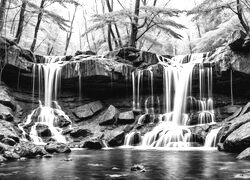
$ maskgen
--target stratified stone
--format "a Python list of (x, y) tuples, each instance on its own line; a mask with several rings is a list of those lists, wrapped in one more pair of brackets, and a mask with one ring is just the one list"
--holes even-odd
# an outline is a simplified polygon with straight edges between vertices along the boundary
[(236, 158), (240, 160), (247, 159), (249, 160), (250, 158), (250, 147), (248, 148), (247, 148), (239, 154)]
[(94, 101), (96, 102), (92, 102), (76, 108), (73, 112), (79, 120), (85, 120), (89, 118), (90, 118), (104, 108), (103, 107), (103, 106), (101, 102), (99, 101)]
[(120, 124), (130, 124), (134, 122), (135, 120), (134, 114), (133, 111), (126, 111), (128, 112), (123, 112), (119, 114), (118, 120), (117, 123)]
[(111, 125), (115, 123), (117, 119), (118, 110), (112, 105), (110, 105), (108, 109), (105, 112), (99, 119), (99, 125)]
[(247, 148), (248, 147), (250, 147), (250, 122), (249, 122), (245, 124), (244, 124), (230, 134), (226, 139), (224, 143), (224, 147), (225, 151), (232, 152), (240, 152)]

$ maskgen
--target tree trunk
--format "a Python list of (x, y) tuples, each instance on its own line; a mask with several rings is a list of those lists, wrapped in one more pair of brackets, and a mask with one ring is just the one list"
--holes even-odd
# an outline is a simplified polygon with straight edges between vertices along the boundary
[(0, 31), (1, 33), (4, 26), (5, 12), (7, 1), (8, 0), (1, 0), (0, 5)]
[(108, 24), (108, 36), (107, 34), (108, 38), (108, 43), (109, 51), (112, 51), (113, 50), (112, 46), (111, 37), (111, 24)]
[(135, 4), (135, 8), (134, 13), (135, 17), (134, 18), (132, 23), (131, 21), (131, 32), (130, 41), (130, 45), (131, 47), (135, 47), (136, 49), (136, 42), (138, 30), (138, 18), (139, 14), (140, 0), (136, 0)]
[(18, 44), (20, 41), (23, 30), (24, 22), (24, 17), (25, 19), (24, 14), (26, 9), (27, 1), (23, 1), (21, 8), (19, 19), (18, 27), (15, 37), (15, 42)]
[[(87, 31), (88, 28), (87, 24), (87, 20), (85, 14), (86, 13), (83, 9), (83, 15), (85, 27), (85, 31)], [(89, 49), (91, 52), (90, 40), (89, 42), (88, 32), (86, 35), (86, 39), (88, 44)]]
[[(110, 35), (107, 36), (110, 38), (110, 39), (107, 40), (109, 41), (111, 41), (111, 39), (112, 38), (110, 37), (112, 36), (115, 43), (116, 47), (117, 47), (119, 46), (114, 33), (112, 29), (112, 25), (110, 22), (108, 26), (111, 26), (109, 27), (108, 28), (108, 33), (109, 33), (112, 35), (111, 36)], [(113, 2), (111, 0), (111, 5), (109, 1), (110, 0), (106, 0), (106, 4), (109, 12), (112, 12), (113, 11), (112, 6), (113, 6)], [(119, 40), (119, 36), (120, 36), (118, 29), (115, 23), (114, 24), (116, 29), (117, 37), (118, 35), (118, 40)], [(109, 44), (109, 48), (111, 44), (111, 43), (112, 42), (107, 43)], [(120, 44), (121, 46), (121, 41), (119, 41)]]
[(67, 51), (70, 41), (72, 34), (73, 25), (76, 13), (78, 5), (75, 4), (75, 8), (71, 22), (70, 29), (68, 33), (67, 32), (66, 43), (64, 54), (65, 55), (66, 55)]
[(250, 33), (250, 29), (248, 25), (246, 23), (243, 18), (242, 6), (240, 2), (240, 0), (235, 1), (237, 2), (237, 11), (238, 19), (239, 19), (242, 26), (248, 35)]
[(44, 4), (46, 0), (42, 0), (40, 6), (40, 11), (38, 15), (37, 23), (35, 27), (35, 30), (32, 44), (30, 49), (33, 53), (36, 45), (38, 33), (40, 26), (40, 25), (42, 18), (43, 14)]

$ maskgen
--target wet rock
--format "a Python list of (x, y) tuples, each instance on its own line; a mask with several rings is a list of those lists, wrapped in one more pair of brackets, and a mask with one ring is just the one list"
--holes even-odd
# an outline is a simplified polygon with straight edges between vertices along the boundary
[(8, 159), (4, 158), (1, 154), (0, 157), (0, 162), (3, 162), (7, 160)]
[(124, 112), (120, 113), (117, 121), (117, 124), (130, 124), (134, 122), (135, 120), (134, 114), (133, 111), (126, 111), (128, 112)]
[(208, 127), (206, 126), (194, 126), (189, 128), (191, 131), (191, 141), (201, 143), (199, 144), (204, 144), (206, 137), (208, 133)]
[(0, 105), (0, 119), (2, 119), (8, 121), (13, 121), (14, 119), (13, 113), (11, 109), (11, 108), (8, 107), (1, 104)]
[(46, 154), (47, 154), (47, 153), (43, 147), (41, 146), (36, 145), (30, 142), (23, 141), (22, 140), (19, 144), (15, 145), (13, 151), (16, 153), (21, 157), (37, 157), (35, 156), (40, 155), (42, 156)]
[[(228, 126), (224, 131), (222, 137), (222, 142), (234, 131), (244, 124), (250, 121), (250, 112), (247, 113), (243, 115), (239, 116), (236, 118), (230, 121), (228, 125), (227, 126)], [(226, 128), (226, 125), (224, 125), (225, 126)]]
[(136, 171), (145, 172), (146, 170), (144, 166), (140, 164), (136, 164), (131, 167), (131, 171)]
[(21, 158), (20, 157), (20, 155), (12, 151), (5, 151), (3, 155), (4, 157), (5, 158), (9, 160), (13, 160)]
[(0, 120), (0, 141), (1, 143), (4, 138), (8, 138), (12, 139), (17, 143), (19, 143), (20, 140), (19, 139), (17, 128), (18, 127), (15, 127), (12, 123), (2, 120)]
[(219, 151), (224, 151), (225, 150), (223, 144), (224, 143), (219, 143), (218, 142), (217, 147)]
[(44, 124), (40, 124), (40, 123), (36, 125), (36, 129), (39, 137), (48, 137), (52, 136), (52, 134), (48, 126)]
[(69, 126), (71, 123), (71, 121), (67, 115), (66, 117), (66, 113), (65, 115), (60, 109), (54, 109), (54, 113), (56, 118), (55, 118), (54, 122), (54, 126), (60, 127), (61, 128)]
[(114, 131), (112, 134), (112, 136), (108, 138), (105, 138), (108, 140), (108, 144), (110, 147), (114, 147), (123, 145), (124, 143), (125, 136), (125, 132), (121, 131)]
[(86, 129), (79, 128), (75, 128), (71, 130), (73, 131), (70, 132), (70, 136), (71, 136), (75, 138), (82, 137), (86, 137), (92, 134), (90, 130)]
[(22, 157), (18, 160), (23, 161), (27, 160), (27, 158), (26, 157)]
[(230, 134), (226, 139), (224, 143), (224, 147), (225, 151), (234, 152), (240, 152), (248, 147), (250, 147), (250, 122), (244, 124)]
[(51, 154), (46, 154), (42, 157), (45, 158), (52, 158), (54, 156)]
[(96, 102), (92, 102), (76, 108), (73, 112), (78, 119), (79, 117), (79, 121), (81, 120), (85, 120), (91, 117), (97, 113), (104, 108), (103, 107), (103, 106), (101, 102), (99, 101), (94, 101)]
[(248, 102), (243, 108), (239, 116), (240, 116), (249, 112), (250, 110), (250, 102)]
[(7, 87), (3, 85), (0, 85), (0, 102), (1, 104), (10, 108), (14, 111), (16, 106), (16, 104), (13, 98), (13, 96), (12, 98), (9, 94), (9, 91)]
[(0, 154), (1, 154), (5, 153), (3, 152), (9, 149), (10, 148), (9, 145), (7, 145), (3, 143), (0, 142)]
[(99, 125), (103, 126), (104, 125), (111, 125), (115, 123), (117, 119), (118, 114), (118, 110), (112, 105), (110, 105), (103, 115), (99, 118)]
[(72, 161), (74, 159), (70, 158), (67, 158), (63, 159), (63, 161)]
[(250, 158), (250, 147), (248, 148), (247, 148), (239, 154), (239, 155), (235, 158), (240, 160), (247, 159), (249, 160)]
[(102, 142), (100, 141), (102, 140), (95, 138), (97, 139), (92, 139), (85, 142), (83, 146), (83, 148), (94, 149), (101, 149), (103, 146)]
[(6, 137), (2, 139), (1, 142), (7, 145), (14, 146), (17, 142), (10, 138), (6, 138)]
[(51, 142), (45, 145), (45, 150), (49, 153), (70, 153), (71, 151), (69, 147), (68, 146), (68, 145), (61, 143)]
[(73, 129), (71, 128), (67, 128), (69, 129), (65, 129), (62, 131), (62, 135), (66, 135), (72, 132)]
[[(240, 113), (242, 109), (242, 107), (238, 105), (228, 105), (230, 106), (226, 106), (215, 109), (215, 113), (216, 121), (219, 122), (223, 120), (227, 119), (228, 122), (229, 118), (230, 116), (231, 118), (232, 119), (238, 116)], [(237, 114), (235, 113), (238, 112)]]

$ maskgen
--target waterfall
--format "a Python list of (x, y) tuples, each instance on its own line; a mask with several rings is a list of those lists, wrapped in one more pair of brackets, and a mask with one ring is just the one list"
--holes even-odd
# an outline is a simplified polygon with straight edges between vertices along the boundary
[(219, 132), (222, 127), (218, 127), (220, 128), (212, 129), (207, 135), (205, 141), (204, 147), (216, 147), (217, 143), (216, 142), (217, 136)]
[[(189, 114), (190, 113), (187, 109), (187, 99), (191, 97), (199, 108), (195, 113), (198, 113), (198, 120), (197, 124), (215, 123), (212, 92), (213, 86), (212, 82), (213, 80), (213, 69), (211, 65), (204, 65), (204, 60), (208, 57), (208, 53), (201, 53), (189, 55), (177, 56), (171, 59), (165, 59), (162, 57), (158, 56), (159, 63), (157, 63), (163, 67), (163, 95), (162, 104), (163, 108), (161, 114), (159, 114), (159, 124), (149, 132), (142, 136), (142, 147), (187, 147), (191, 146), (192, 133), (188, 126), (191, 120)], [(137, 123), (142, 125), (146, 115), (150, 113), (148, 105), (151, 100), (153, 104), (154, 96), (153, 91), (154, 87), (153, 78), (153, 71), (149, 68), (135, 71), (132, 74), (133, 96), (133, 109), (139, 108), (144, 100), (145, 108), (145, 114), (142, 114)], [(142, 84), (144, 71), (148, 71), (149, 75), (151, 94), (152, 95), (148, 98), (139, 97), (143, 95), (143, 88)], [(193, 74), (194, 68), (198, 69), (198, 80), (199, 94), (196, 99), (192, 91), (193, 79)], [(125, 142), (126, 145), (132, 145), (131, 140), (132, 142), (135, 135), (133, 132), (126, 135)]]
[[(42, 139), (37, 132), (37, 126), (42, 125), (46, 126), (51, 134), (51, 137), (55, 139), (57, 142), (66, 143), (65, 136), (61, 135), (62, 129), (58, 127), (57, 122), (60, 118), (58, 117), (64, 118), (66, 121), (71, 122), (69, 118), (61, 109), (57, 101), (58, 91), (60, 89), (61, 73), (62, 68), (66, 63), (62, 61), (62, 57), (45, 57), (45, 63), (41, 64), (34, 64), (33, 67), (33, 97), (35, 92), (35, 82), (36, 74), (37, 72), (38, 83), (39, 107), (32, 111), (27, 117), (26, 121), (23, 126), (22, 129), (27, 125), (31, 124), (33, 121), (34, 125), (31, 128), (29, 135), (32, 141), (37, 144), (41, 144), (44, 143)], [(43, 101), (41, 100), (43, 96)]]

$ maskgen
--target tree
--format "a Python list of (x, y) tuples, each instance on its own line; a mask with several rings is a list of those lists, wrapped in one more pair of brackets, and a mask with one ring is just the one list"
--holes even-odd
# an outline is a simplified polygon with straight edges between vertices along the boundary
[[(141, 7), (140, 0), (136, 0), (133, 13), (129, 8), (127, 8), (121, 4), (119, 0), (118, 1), (120, 5), (121, 5), (123, 9), (115, 11), (110, 11), (107, 13), (101, 14), (95, 14), (92, 19), (93, 25), (87, 29), (83, 35), (84, 36), (90, 32), (97, 31), (101, 29), (106, 26), (108, 26), (108, 31), (112, 31), (109, 24), (117, 25), (117, 29), (121, 30), (123, 29), (127, 30), (128, 36), (118, 38), (119, 39), (124, 39), (128, 42), (122, 43), (133, 47), (137, 47), (136, 42), (142, 38), (148, 33), (157, 29), (166, 34), (175, 38), (181, 39), (182, 37), (178, 32), (177, 34), (176, 29), (181, 29), (186, 28), (182, 25), (177, 23), (170, 18), (174, 17), (178, 17), (180, 12), (182, 11), (174, 9), (162, 7), (156, 7), (157, 0), (154, 0), (153, 5), (149, 6), (145, 3), (148, 2), (144, 0)], [(131, 27), (130, 32), (126, 29), (129, 25)], [(111, 42), (108, 41), (110, 47)], [(126, 34), (123, 32), (123, 36)]]
[[(250, 22), (248, 18), (246, 18), (245, 14), (246, 12), (250, 13), (250, 5), (249, 0), (220, 0), (216, 1), (212, 0), (203, 0), (203, 2), (199, 4), (190, 11), (189, 10), (188, 14), (196, 14), (196, 16), (210, 17), (214, 14), (217, 18), (213, 18), (214, 20), (218, 20), (219, 15), (226, 11), (224, 10), (229, 10), (237, 16), (240, 23), (246, 34), (249, 34), (250, 32), (249, 22)], [(224, 21), (217, 23), (217, 26), (223, 22)]]
[(4, 26), (5, 12), (6, 7), (7, 3), (7, 0), (1, 0), (0, 5), (0, 31), (1, 33)]
[[(66, 39), (66, 43), (65, 48), (64, 55), (66, 55), (67, 51), (70, 41), (72, 35), (73, 25), (75, 17), (77, 11), (77, 7), (81, 4), (75, 2), (74, 5), (75, 9), (74, 7), (74, 12), (72, 18), (69, 31), (67, 33)], [(70, 19), (70, 16), (69, 17)]]
[(19, 19), (18, 27), (15, 37), (15, 42), (18, 44), (20, 41), (23, 29), (24, 24), (25, 12), (27, 4), (27, 1), (25, 0), (23, 0), (20, 12)]
[(37, 17), (37, 21), (35, 27), (34, 35), (30, 50), (33, 52), (35, 48), (37, 40), (38, 33), (40, 26), (41, 23), (43, 19), (44, 16), (45, 18), (53, 20), (51, 21), (55, 23), (64, 31), (68, 31), (66, 30), (71, 27), (68, 25), (68, 21), (61, 16), (51, 11), (44, 9), (55, 3), (58, 3), (62, 6), (66, 8), (65, 3), (73, 4), (77, 3), (76, 1), (72, 0), (60, 0), (62, 1), (56, 0), (41, 0), (39, 8), (37, 10), (38, 15)]

